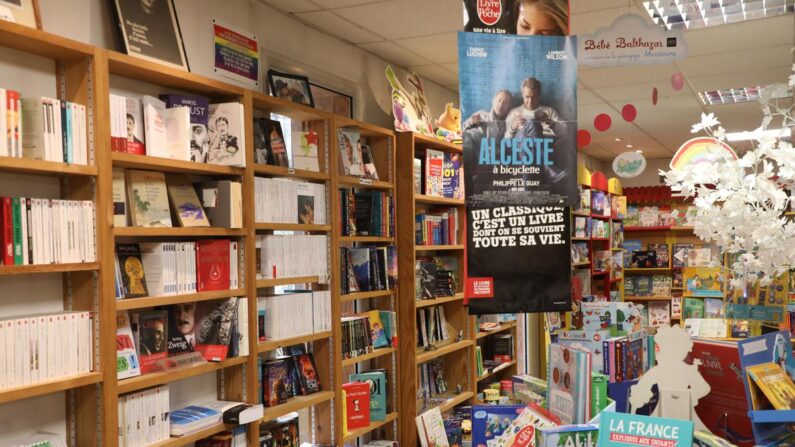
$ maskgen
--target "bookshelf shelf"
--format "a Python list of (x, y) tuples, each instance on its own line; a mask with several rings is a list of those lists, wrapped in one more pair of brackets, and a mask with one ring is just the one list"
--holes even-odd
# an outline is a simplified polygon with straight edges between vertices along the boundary
[(395, 187), (392, 183), (383, 181), (347, 176), (340, 176), (338, 179), (339, 184), (342, 186), (361, 189), (369, 189), (390, 190)]
[(261, 175), (289, 177), (306, 180), (319, 181), (326, 181), (330, 179), (329, 173), (324, 172), (319, 172), (288, 168), (284, 167), (261, 164), (255, 164), (253, 168), (255, 174)]
[(286, 403), (272, 407), (266, 407), (261, 421), (265, 422), (276, 419), (287, 414), (325, 402), (332, 400), (335, 396), (334, 391), (321, 391), (319, 392), (304, 396), (297, 396), (289, 399)]
[(463, 206), (466, 202), (462, 199), (453, 199), (441, 197), (422, 195), (415, 195), (415, 200), (417, 204), (432, 205), (440, 205), (459, 206)]
[(237, 229), (210, 227), (157, 227), (153, 228), (141, 227), (119, 227), (114, 229), (114, 235), (117, 237), (234, 237), (245, 236), (247, 232), (243, 229)]
[(584, 262), (580, 262), (572, 263), (572, 266), (575, 267), (589, 266), (591, 265), (590, 261), (586, 261)]
[(608, 241), (611, 239), (607, 238), (592, 238), (594, 237), (590, 238), (590, 241)]
[(385, 237), (358, 236), (340, 236), (338, 239), (339, 242), (344, 244), (345, 243), (393, 243), (395, 238)]
[(302, 121), (329, 120), (330, 115), (317, 109), (266, 94), (256, 91), (251, 92), (253, 107), (257, 109), (290, 117), (292, 119)]
[(474, 345), (474, 341), (467, 339), (442, 346), (437, 349), (432, 351), (423, 352), (416, 354), (416, 364), (418, 365), (453, 352), (464, 349)]
[(0, 389), (0, 404), (12, 402), (38, 396), (54, 393), (99, 383), (103, 380), (103, 374), (100, 372), (92, 372), (85, 374), (47, 381), (34, 384), (10, 388)]
[(438, 406), (441, 412), (445, 412), (462, 403), (474, 397), (474, 393), (470, 391), (465, 391), (458, 395), (455, 395), (449, 398), (445, 402)]
[(670, 296), (624, 296), (625, 301), (669, 301), (673, 298)]
[(442, 140), (417, 133), (414, 133), (415, 146), (428, 147), (432, 149), (440, 150), (453, 153), (462, 153), (464, 148), (459, 144), (449, 143)]
[(515, 320), (514, 322), (509, 322), (503, 323), (498, 327), (493, 330), (489, 331), (482, 331), (478, 332), (476, 339), (480, 339), (496, 334), (515, 328), (517, 324)]
[(611, 216), (607, 215), (603, 215), (591, 214), (590, 217), (594, 219), (605, 220), (611, 220)]
[(668, 272), (672, 270), (671, 267), (655, 267), (653, 268), (624, 268), (624, 273), (639, 273), (637, 274), (660, 272)]
[(319, 281), (319, 276), (307, 276), (305, 277), (290, 277), (286, 278), (266, 279), (258, 279), (256, 282), (256, 288), (265, 288), (286, 285), (298, 284), (307, 283), (315, 283)]
[(319, 232), (327, 232), (331, 231), (331, 225), (308, 224), (288, 223), (256, 223), (256, 231), (296, 231)]
[(120, 299), (116, 301), (116, 311), (142, 309), (160, 306), (212, 300), (236, 297), (241, 297), (246, 295), (246, 289), (233, 289), (231, 290), (225, 290), (201, 292), (190, 294), (160, 296)]
[(571, 240), (574, 241), (590, 241), (591, 239), (587, 237), (572, 237)]
[(347, 294), (340, 295), (341, 301), (346, 302), (354, 301), (359, 300), (379, 298), (391, 296), (397, 293), (395, 290), (378, 290), (380, 291), (358, 292)]
[(350, 366), (369, 360), (375, 359), (384, 356), (389, 355), (396, 352), (396, 348), (391, 347), (385, 348), (375, 349), (373, 352), (355, 357), (342, 360), (342, 366), (345, 367)]
[(100, 263), (68, 263), (66, 264), (49, 264), (27, 265), (0, 265), (0, 276), (9, 275), (51, 273), (62, 273), (88, 271), (95, 271), (100, 269)]
[(0, 172), (19, 173), (25, 174), (42, 175), (79, 176), (97, 177), (98, 173), (96, 166), (89, 166), (63, 163), (12, 157), (0, 157)]
[(464, 293), (458, 293), (452, 296), (433, 299), (423, 300), (418, 300), (415, 304), (416, 308), (421, 308), (433, 306), (458, 301), (464, 300)]
[(328, 338), (333, 335), (333, 331), (325, 331), (323, 332), (300, 335), (293, 337), (272, 340), (268, 340), (258, 343), (258, 352), (262, 353), (274, 350), (281, 347), (285, 347), (303, 343), (307, 343)]
[(181, 380), (199, 375), (224, 369), (232, 366), (241, 365), (247, 362), (247, 356), (231, 358), (221, 362), (208, 362), (193, 366), (189, 366), (160, 372), (155, 372), (118, 381), (118, 394), (124, 394), (159, 385)]
[(419, 245), (415, 246), (415, 251), (443, 251), (464, 250), (465, 246), (463, 245), (426, 245), (422, 246)]
[(362, 428), (353, 430), (344, 436), (343, 441), (347, 443), (378, 429), (379, 428), (396, 420), (397, 418), (397, 412), (388, 413), (383, 421), (373, 421), (369, 426)]
[(193, 162), (189, 161), (179, 160), (118, 152), (111, 152), (111, 158), (113, 166), (131, 169), (138, 169), (187, 174), (227, 176), (241, 176), (246, 172), (244, 168), (226, 166)]
[(648, 227), (625, 227), (624, 230), (626, 232), (655, 232), (678, 231), (683, 231), (685, 232), (689, 231), (693, 231), (693, 227), (689, 226), (652, 226)]
[(490, 371), (483, 375), (478, 377), (476, 381), (480, 382), (495, 376), (496, 375), (505, 370), (510, 370), (512, 366), (516, 365), (516, 361), (512, 359), (512, 361), (501, 364), (494, 368)]
[(147, 447), (182, 447), (193, 443), (199, 440), (219, 433), (234, 428), (235, 424), (227, 424), (222, 423), (179, 437), (172, 437), (166, 440), (153, 444)]
[(3, 20), (0, 24), (0, 46), (9, 48), (47, 58), (59, 60), (69, 60), (82, 59), (93, 56), (94, 47), (56, 35)]

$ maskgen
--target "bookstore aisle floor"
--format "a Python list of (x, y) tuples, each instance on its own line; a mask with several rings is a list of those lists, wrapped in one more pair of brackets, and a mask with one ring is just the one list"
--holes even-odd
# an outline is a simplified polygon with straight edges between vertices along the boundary
[(795, 147), (795, 3), (791, 0), (434, 0), (0, 0), (0, 447), (399, 447), (756, 447), (795, 447)]

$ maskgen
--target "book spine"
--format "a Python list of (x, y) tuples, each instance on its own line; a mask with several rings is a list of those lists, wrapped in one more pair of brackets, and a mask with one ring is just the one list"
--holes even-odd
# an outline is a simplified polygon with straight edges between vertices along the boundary
[(20, 202), (20, 198), (13, 198), (12, 202), (13, 224), (13, 243), (14, 265), (23, 265), (22, 222), (21, 209)]

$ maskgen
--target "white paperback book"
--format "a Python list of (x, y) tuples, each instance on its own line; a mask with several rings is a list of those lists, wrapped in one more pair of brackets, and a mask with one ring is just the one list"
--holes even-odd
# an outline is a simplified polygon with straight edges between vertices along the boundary
[(167, 142), (164, 113), (167, 109), (165, 103), (154, 97), (145, 95), (142, 100), (144, 115), (144, 130), (146, 145), (146, 155), (158, 157), (163, 157), (168, 158), (168, 153), (166, 147)]
[(236, 102), (229, 103), (209, 104), (209, 123), (208, 127), (210, 139), (208, 162), (214, 164), (245, 167), (245, 134), (243, 105)]
[(166, 158), (186, 161), (190, 160), (190, 142), (191, 138), (190, 115), (190, 107), (180, 107), (166, 108), (163, 112), (166, 140)]

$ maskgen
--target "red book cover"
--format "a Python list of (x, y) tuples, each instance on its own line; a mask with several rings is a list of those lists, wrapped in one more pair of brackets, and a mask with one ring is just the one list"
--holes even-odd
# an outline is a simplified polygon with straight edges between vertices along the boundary
[(733, 443), (740, 447), (750, 447), (755, 445), (751, 423), (748, 414), (749, 408), (747, 403), (740, 365), (739, 352), (736, 342), (724, 342), (700, 340), (694, 340), (690, 360), (698, 359), (701, 363), (698, 367), (699, 372), (711, 387), (710, 393), (699, 400), (695, 410), (699, 418), (712, 433)]
[(230, 241), (227, 239), (215, 239), (211, 240), (199, 240), (196, 244), (197, 288), (199, 292), (218, 290), (228, 290), (230, 287)]
[(13, 154), (21, 147), (20, 120), (21, 112), (19, 102), (21, 98), (21, 94), (19, 92), (8, 89), (6, 93), (7, 99), (6, 109), (10, 115), (7, 123), (8, 135), (8, 148), (11, 154)]
[(137, 317), (133, 317), (134, 325), (136, 318), (138, 326), (138, 338), (139, 358), (142, 375), (159, 370), (158, 361), (167, 359), (168, 321), (167, 311), (163, 310), (149, 310), (140, 312)]
[(352, 430), (366, 427), (370, 425), (370, 387), (369, 383), (363, 382), (350, 382), (342, 385), (346, 393), (346, 410), (347, 426), (348, 430)]
[(13, 226), (12, 205), (12, 201), (10, 197), (1, 197), (0, 202), (0, 248), (2, 248), (2, 254), (0, 254), (0, 259), (4, 265), (14, 265), (13, 238)]

